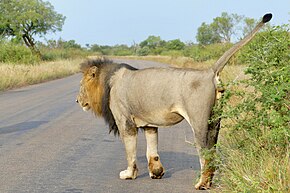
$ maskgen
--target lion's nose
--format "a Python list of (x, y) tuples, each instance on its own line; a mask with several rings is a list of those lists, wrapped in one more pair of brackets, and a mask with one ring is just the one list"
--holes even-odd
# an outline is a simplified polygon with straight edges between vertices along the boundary
[(76, 99), (76, 103), (79, 103), (78, 99)]

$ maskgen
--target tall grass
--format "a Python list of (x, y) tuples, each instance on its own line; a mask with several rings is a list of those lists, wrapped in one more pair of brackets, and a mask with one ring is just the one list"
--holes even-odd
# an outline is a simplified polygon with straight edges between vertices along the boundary
[(22, 64), (18, 64), (0, 63), (0, 91), (2, 91), (13, 88), (34, 84), (50, 80), (67, 76), (75, 73), (79, 71), (79, 64), (81, 61), (81, 59), (77, 59), (73, 60), (62, 60), (51, 62), (43, 62), (39, 64), (34, 65)]
[[(271, 150), (267, 149), (268, 144), (263, 144), (261, 139), (250, 136), (248, 132), (242, 130), (238, 132), (234, 131), (223, 131), (222, 138), (219, 149), (221, 149), (223, 162), (220, 166), (220, 186), (218, 190), (222, 192), (270, 192), (285, 193), (290, 191), (290, 149), (286, 147), (286, 152), (281, 152), (281, 149)], [(272, 133), (265, 130), (261, 131), (266, 136), (272, 135)], [(284, 144), (290, 143), (286, 137), (285, 138)], [(245, 144), (243, 148), (240, 143), (243, 139)]]

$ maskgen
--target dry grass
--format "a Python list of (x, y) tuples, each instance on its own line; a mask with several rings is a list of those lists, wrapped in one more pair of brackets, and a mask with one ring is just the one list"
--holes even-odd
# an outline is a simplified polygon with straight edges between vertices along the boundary
[(75, 73), (79, 71), (79, 64), (81, 61), (81, 59), (77, 59), (73, 60), (63, 60), (52, 62), (46, 62), (36, 65), (22, 65), (20, 64), (16, 65), (10, 64), (0, 63), (0, 91), (3, 91), (9, 89), (38, 83), (67, 76)]
[[(277, 156), (279, 151), (275, 152), (274, 153), (268, 150), (261, 148), (257, 148), (257, 144), (261, 143), (258, 139), (252, 141), (253, 143), (246, 152), (241, 150), (234, 145), (239, 137), (240, 136), (233, 136), (225, 138), (227, 140), (222, 142), (223, 146), (222, 148), (226, 161), (222, 166), (221, 187), (215, 192), (232, 192), (233, 189), (236, 192), (279, 192), (283, 193), (289, 192), (290, 188), (290, 159), (289, 154), (290, 149), (286, 150), (288, 152), (281, 152), (280, 156)], [(248, 136), (242, 136), (244, 138)], [(246, 133), (243, 135), (247, 135)]]

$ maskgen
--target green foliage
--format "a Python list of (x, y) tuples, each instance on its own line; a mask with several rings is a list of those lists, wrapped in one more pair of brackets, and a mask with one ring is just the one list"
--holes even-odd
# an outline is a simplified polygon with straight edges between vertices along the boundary
[(213, 59), (216, 59), (220, 57), (225, 51), (229, 49), (232, 45), (231, 43), (227, 43), (223, 44), (219, 43), (220, 44), (211, 44), (206, 46), (202, 46), (194, 45), (188, 47), (184, 50), (184, 54), (185, 56), (193, 58), (196, 61), (201, 62)]
[(96, 44), (94, 44), (90, 46), (90, 50), (91, 52), (96, 53), (102, 55), (109, 55), (120, 56), (124, 56), (135, 55), (135, 50), (133, 46), (131, 47), (126, 46), (128, 45), (124, 45), (104, 46)]
[(145, 46), (144, 47), (137, 49), (137, 55), (140, 56), (147, 56), (150, 52), (150, 51), (149, 47)]
[(30, 49), (29, 49), (25, 46), (11, 42), (8, 42), (3, 40), (1, 41), (0, 42), (0, 62), (3, 63), (10, 63), (14, 64), (18, 63), (27, 64), (34, 64), (39, 62), (39, 58), (37, 56), (33, 55)]
[(81, 47), (82, 46), (78, 44), (73, 40), (66, 41), (60, 38), (61, 39), (55, 40), (48, 40), (46, 44), (45, 44), (38, 42), (38, 46), (42, 54), (42, 60), (49, 61), (53, 61), (63, 59), (70, 59), (81, 58), (85, 57), (89, 55), (89, 52)]
[(219, 35), (214, 32), (211, 25), (209, 25), (204, 22), (203, 22), (201, 26), (198, 29), (197, 33), (196, 38), (199, 43), (199, 44), (203, 45), (207, 45), (216, 43), (220, 43), (221, 41), (221, 39)]
[(290, 192), (290, 162), (289, 158), (290, 148), (290, 78), (289, 74), (290, 64), (290, 52), (289, 47), (290, 45), (289, 26), (275, 27), (266, 32), (260, 33), (250, 45), (246, 48), (242, 54), (249, 66), (245, 72), (249, 77), (247, 80), (241, 81), (238, 85), (247, 87), (249, 89), (243, 90), (232, 91), (231, 95), (235, 97), (236, 104), (231, 106), (227, 105), (223, 116), (229, 117), (231, 121), (225, 126), (229, 128), (228, 135), (223, 143), (221, 151), (223, 155), (227, 160), (222, 168), (224, 177), (222, 179), (223, 185), (231, 191), (240, 192)]
[(256, 26), (257, 22), (255, 19), (251, 18), (245, 18), (244, 21), (245, 25), (243, 27), (243, 36), (245, 36), (251, 32), (254, 28)]
[(233, 35), (234, 31), (234, 27), (237, 22), (235, 20), (238, 16), (233, 14), (231, 15), (225, 12), (223, 12), (220, 17), (218, 17), (214, 18), (212, 24), (211, 22), (211, 26), (214, 32), (215, 33), (219, 35), (222, 41), (226, 42), (230, 42), (231, 40), (231, 36)]
[(51, 49), (82, 49), (81, 45), (77, 44), (75, 40), (72, 40), (66, 41), (60, 38), (61, 39), (55, 40), (48, 40), (46, 44), (41, 43), (37, 43), (39, 44), (38, 47), (43, 47)]
[(120, 56), (125, 56), (134, 55), (134, 53), (133, 49), (129, 47), (126, 45), (115, 45), (112, 50), (112, 51), (111, 55)]
[(174, 39), (176, 40), (171, 40), (166, 43), (166, 48), (169, 50), (180, 50), (184, 49), (185, 45), (183, 42), (178, 39)]
[[(242, 30), (242, 34), (245, 35), (249, 33), (252, 30), (256, 23), (254, 19), (248, 18), (243, 17), (245, 16), (234, 14), (229, 14), (225, 12), (224, 12), (219, 16), (214, 18), (211, 24), (206, 24), (204, 21), (198, 29), (197, 33), (196, 38), (199, 44), (204, 45), (205, 45), (224, 42), (231, 42), (231, 41), (234, 35), (238, 40), (240, 38), (238, 34), (240, 34), (237, 32)], [(240, 23), (243, 27), (241, 29), (239, 26)]]
[(23, 39), (24, 42), (32, 51), (37, 53), (34, 37), (36, 35), (41, 36), (45, 35), (49, 32), (53, 32), (60, 31), (64, 23), (65, 17), (55, 12), (53, 6), (48, 2), (40, 0), (0, 0), (0, 11), (1, 15), (0, 20), (0, 34), (9, 37), (15, 37), (19, 39)]
[(155, 48), (160, 46), (164, 46), (165, 41), (164, 41), (159, 37), (161, 36), (154, 36), (153, 35), (149, 36), (146, 40), (143, 41), (139, 44), (141, 48), (145, 47), (149, 47), (151, 49), (155, 49)]
[(53, 61), (63, 59), (69, 59), (84, 58), (89, 55), (89, 52), (86, 51), (81, 49), (73, 49), (75, 48), (67, 49), (58, 48), (52, 49), (42, 48), (40, 49), (43, 54), (42, 56), (42, 60), (47, 61)]

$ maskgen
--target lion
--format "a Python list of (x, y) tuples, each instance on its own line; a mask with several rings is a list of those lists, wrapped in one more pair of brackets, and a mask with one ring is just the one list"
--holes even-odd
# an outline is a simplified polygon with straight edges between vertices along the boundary
[(165, 170), (162, 164), (157, 150), (158, 134), (158, 127), (171, 126), (180, 122), (185, 119), (193, 129), (195, 143), (200, 157), (201, 175), (199, 180), (195, 187), (197, 189), (209, 189), (216, 168), (211, 167), (213, 159), (206, 158), (202, 152), (205, 150), (214, 150), (218, 137), (220, 122), (213, 125), (208, 122), (211, 116), (212, 110), (217, 100), (217, 95), (219, 92), (219, 74), (231, 57), (254, 37), (262, 26), (272, 18), (272, 14), (265, 14), (261, 22), (254, 28), (252, 32), (222, 55), (209, 70), (200, 70), (173, 68), (157, 68), (137, 69), (127, 64), (117, 64), (107, 59), (103, 58), (92, 60), (87, 60), (80, 65), (83, 77), (80, 83), (80, 90), (76, 100), (85, 111), (92, 110), (96, 116), (102, 116), (109, 126), (109, 130), (116, 135), (119, 134), (125, 146), (127, 158), (127, 169), (121, 171), (119, 175), (121, 179), (135, 179), (138, 173), (136, 153), (137, 139), (137, 132), (139, 127), (144, 130), (147, 143), (147, 150), (146, 155), (148, 163), (149, 176), (153, 179), (160, 179), (164, 174)]

